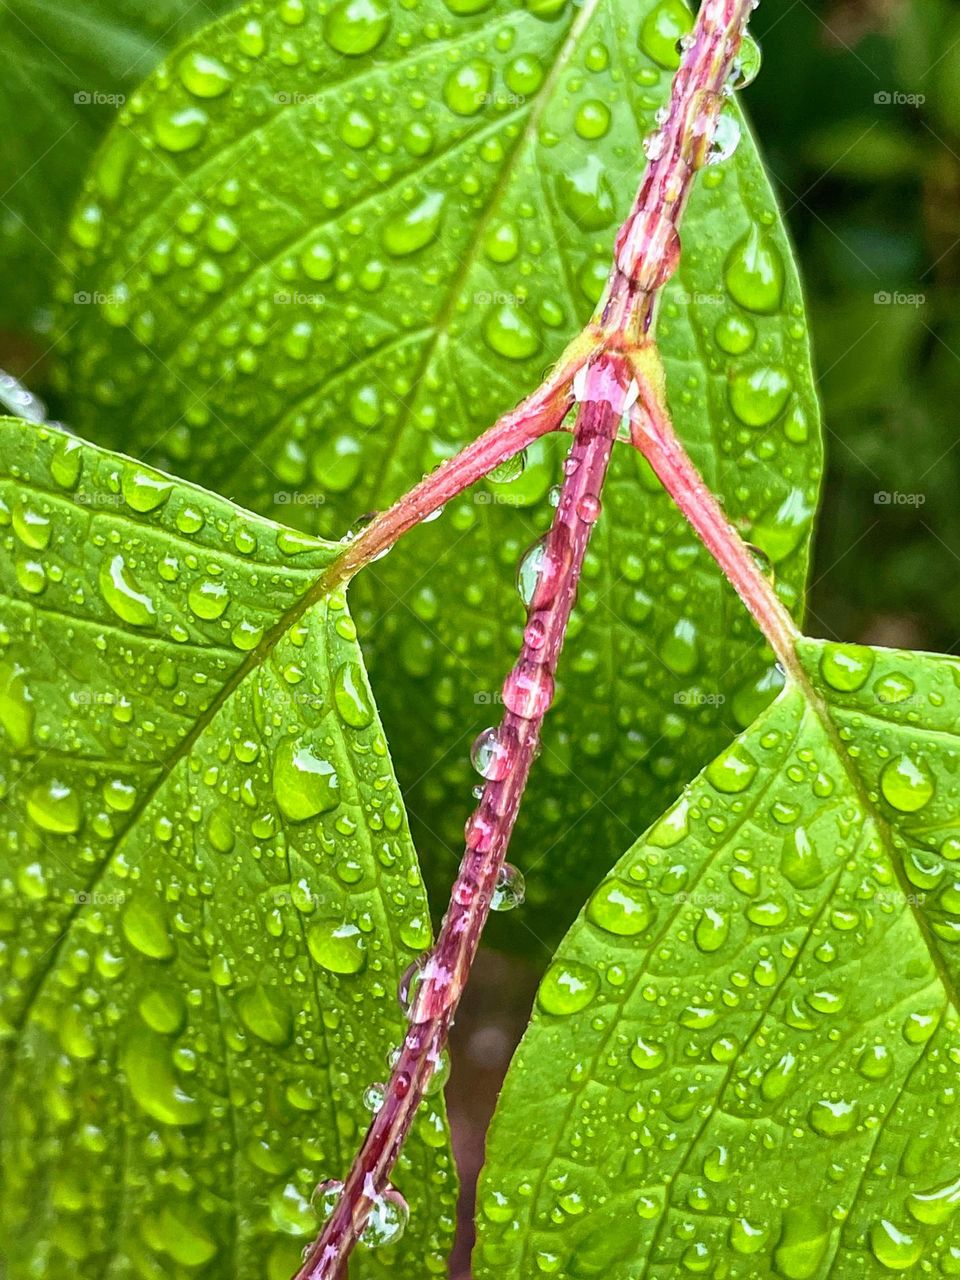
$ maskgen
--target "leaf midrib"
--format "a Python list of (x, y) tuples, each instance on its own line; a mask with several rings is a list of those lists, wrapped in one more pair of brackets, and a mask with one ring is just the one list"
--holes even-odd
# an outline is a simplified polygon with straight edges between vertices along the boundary
[[(131, 810), (129, 821), (118, 839), (97, 869), (85, 889), (86, 895), (94, 892), (113, 861), (123, 843), (136, 829), (143, 815), (180, 762), (188, 757), (203, 734), (247, 677), (265, 661), (285, 634), (311, 607), (327, 597), (341, 584), (337, 568), (340, 555), (320, 572), (312, 585), (289, 609), (279, 615), (277, 622), (266, 632), (258, 645), (248, 653), (224, 682), (211, 702), (170, 754), (153, 766), (158, 771), (151, 785)], [(25, 1025), (36, 999), (58, 958), (82, 904), (82, 900), (76, 902), (66, 917), (61, 936), (48, 952), (48, 962), (37, 974), (34, 984), (13, 1027), (18, 1033)]]

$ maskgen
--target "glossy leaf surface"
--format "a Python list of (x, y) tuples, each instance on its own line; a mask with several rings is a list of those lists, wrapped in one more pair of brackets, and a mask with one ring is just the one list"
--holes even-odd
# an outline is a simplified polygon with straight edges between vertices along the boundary
[[(55, 430), (0, 420), (0, 590), (3, 600), (0, 706), (2, 990), (2, 1246), (11, 1280), (53, 1270), (99, 1279), (109, 1273), (287, 1280), (318, 1223), (309, 1201), (315, 1183), (341, 1174), (369, 1117), (362, 1095), (388, 1071), (387, 1055), (403, 1032), (396, 990), (403, 971), (430, 940), (427, 908), (400, 798), (343, 593), (323, 594), (320, 576), (337, 550), (235, 508), (225, 501)], [(397, 1178), (415, 1213), (408, 1236), (392, 1249), (358, 1256), (357, 1276), (422, 1276), (446, 1257), (454, 1188), (440, 1098), (425, 1107)]]
[(474, 1265), (477, 1278), (541, 1273), (612, 1280), (699, 1275), (816, 1280), (955, 1273), (960, 1262), (960, 1114), (955, 1093), (960, 1041), (957, 995), (960, 985), (960, 743), (960, 666), (956, 659), (803, 641), (802, 657), (816, 691), (790, 684), (772, 707), (698, 778), (597, 889), (545, 975), (536, 1013), (502, 1095), (480, 1193), (481, 1241)]
[[(289, 1), (248, 7), (184, 45), (130, 103), (98, 159), (75, 219), (61, 314), (64, 389), (76, 426), (309, 529), (339, 536), (362, 512), (385, 505), (532, 387), (593, 308), (609, 266), (614, 230), (638, 183), (644, 140), (665, 97), (689, 16), (676, 0), (589, 0), (584, 6), (425, 0), (411, 7), (374, 0), (317, 8)], [(778, 681), (732, 595), (647, 471), (628, 452), (617, 460), (584, 581), (559, 703), (548, 728), (539, 785), (529, 798), (517, 839), (530, 883), (529, 928), (547, 942), (596, 880), (606, 849), (623, 846), (732, 732), (750, 722)], [(821, 462), (801, 294), (778, 209), (748, 133), (737, 151), (704, 174), (685, 222), (682, 268), (667, 290), (659, 327), (673, 413), (685, 442), (738, 525), (774, 566), (783, 596), (798, 609)], [(555, 442), (531, 449), (523, 476), (463, 497), (357, 584), (357, 616), (372, 658), (372, 675), (426, 863), (446, 886), (459, 855), (470, 737), (488, 724), (524, 618), (512, 580), (519, 559), (549, 522), (548, 490), (560, 473)]]

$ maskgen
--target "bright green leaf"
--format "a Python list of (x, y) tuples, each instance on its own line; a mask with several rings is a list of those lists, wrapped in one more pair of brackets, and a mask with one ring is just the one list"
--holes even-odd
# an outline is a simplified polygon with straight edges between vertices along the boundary
[[(400, 975), (429, 942), (427, 910), (401, 801), (342, 593), (324, 594), (317, 580), (336, 550), (244, 512), (223, 500), (52, 429), (0, 420), (0, 592), (4, 598), (0, 666), (0, 923), (3, 987), (0, 1238), (11, 1280), (55, 1270), (98, 1280), (109, 1272), (287, 1280), (318, 1223), (308, 1201), (315, 1183), (342, 1174), (365, 1127), (364, 1088), (388, 1073), (387, 1055), (404, 1026), (396, 995)], [(426, 1106), (397, 1177), (415, 1212), (408, 1240), (389, 1254), (361, 1254), (357, 1275), (421, 1277), (446, 1257), (454, 1196), (441, 1099)]]
[[(590, 0), (582, 6), (420, 2), (413, 11), (398, 3), (365, 6), (354, 29), (340, 5), (323, 18), (307, 7), (250, 8), (184, 45), (128, 107), (97, 161), (81, 205), (101, 227), (97, 245), (72, 244), (60, 322), (70, 416), (85, 431), (166, 464), (257, 509), (337, 537), (364, 511), (384, 506), (531, 388), (594, 307), (609, 265), (614, 231), (636, 188), (643, 147), (676, 65), (677, 0)], [(616, 459), (601, 523), (585, 571), (557, 708), (547, 729), (538, 794), (530, 795), (517, 837), (531, 875), (526, 923), (548, 940), (597, 877), (597, 860), (641, 828), (732, 733), (748, 724), (776, 689), (776, 674), (735, 598), (645, 466), (627, 449)], [(798, 608), (819, 471), (818, 423), (800, 291), (782, 222), (751, 137), (745, 136), (735, 158), (704, 173), (683, 228), (688, 251), (662, 305), (659, 330), (675, 422), (734, 521), (773, 563), (784, 599)], [(524, 476), (462, 497), (357, 584), (357, 611), (402, 783), (428, 859), (445, 886), (460, 855), (469, 738), (492, 721), (500, 683), (518, 646), (524, 614), (512, 580), (522, 553), (549, 523), (548, 488), (559, 478), (559, 440), (530, 449)], [(213, 91), (190, 91), (198, 61), (219, 67)]]
[(682, 1275), (860, 1280), (900, 1271), (951, 1276), (959, 1266), (960, 1120), (956, 1084), (960, 1050), (960, 738), (960, 662), (952, 658), (802, 641), (800, 653), (813, 687), (790, 684), (775, 704), (686, 790), (677, 805), (635, 845), (598, 889), (563, 944), (541, 987), (536, 1015), (510, 1072), (491, 1137), (479, 1201), (481, 1238), (474, 1275), (664, 1280)]

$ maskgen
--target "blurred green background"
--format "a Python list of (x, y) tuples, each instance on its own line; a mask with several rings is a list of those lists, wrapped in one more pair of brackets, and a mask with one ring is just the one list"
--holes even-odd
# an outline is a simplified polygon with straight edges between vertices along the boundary
[(838, 0), (812, 5), (800, 0), (785, 0), (760, 5), (752, 24), (765, 53), (764, 71), (749, 93), (753, 119), (777, 182), (798, 249), (809, 302), (825, 416), (828, 470), (810, 597), (809, 629), (823, 635), (948, 651), (960, 646), (960, 429), (960, 315), (956, 307), (960, 257), (960, 6), (950, 0)]

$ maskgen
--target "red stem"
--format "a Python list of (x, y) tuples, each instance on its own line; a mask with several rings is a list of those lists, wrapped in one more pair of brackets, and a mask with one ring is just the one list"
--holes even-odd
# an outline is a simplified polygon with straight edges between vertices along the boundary
[(406, 532), (439, 510), (448, 502), (540, 437), (559, 428), (574, 402), (573, 381), (595, 348), (595, 335), (586, 329), (567, 349), (547, 380), (532, 394), (451, 459), (445, 461), (391, 507), (371, 521), (333, 564), (323, 580), (323, 590), (328, 591), (348, 580), (361, 568), (386, 552)]
[(632, 415), (632, 439), (752, 614), (784, 669), (795, 675), (799, 670), (795, 647), (798, 632), (788, 612), (763, 574), (749, 548), (726, 518), (719, 503), (702, 478), (680, 441), (657, 388), (653, 387), (645, 370), (635, 366), (635, 375), (640, 394)]
[(297, 1280), (337, 1280), (378, 1197), (388, 1188), (390, 1174), (436, 1065), (463, 990), (488, 915), (540, 735), (541, 724), (552, 699), (555, 673), (591, 531), (600, 511), (600, 495), (617, 430), (629, 405), (630, 367), (624, 357), (601, 355), (589, 366), (555, 518), (547, 536), (519, 659), (503, 685), (504, 714), (497, 735), (496, 763), (466, 829), (466, 849), (438, 940), (424, 967), (410, 1007), (410, 1026), (386, 1089), (385, 1099), (374, 1119), (333, 1212), (298, 1273)]
[(630, 214), (621, 227), (616, 240), (614, 262), (599, 312), (599, 326), (613, 339), (623, 338), (628, 345), (642, 342), (652, 332), (656, 301), (664, 284), (675, 273), (680, 257), (679, 225), (699, 169), (707, 164), (717, 122), (729, 91), (728, 84), (750, 16), (759, 0), (703, 0), (694, 30), (687, 39), (681, 64), (674, 77), (667, 116), (658, 134), (647, 144), (650, 157)]
[(643, 386), (648, 427), (636, 426), (635, 437), (682, 508), (755, 613), (781, 657), (790, 650), (791, 623), (758, 572), (676, 440), (658, 389), (644, 376), (659, 292), (677, 267), (680, 251), (678, 227), (697, 170), (706, 163), (732, 68), (754, 0), (704, 0), (673, 85), (669, 110), (632, 210), (617, 237), (615, 261), (597, 320), (572, 344), (552, 378), (519, 407), (370, 524), (324, 576), (324, 590), (343, 582), (389, 547), (406, 531), (542, 434), (560, 426), (576, 395), (580, 404), (557, 512), (547, 538), (519, 659), (504, 684), (504, 716), (497, 733), (498, 765), (490, 768), (480, 801), (466, 828), (466, 849), (441, 931), (411, 1000), (409, 1028), (378, 1110), (334, 1208), (294, 1280), (338, 1280), (378, 1198), (388, 1190), (391, 1172), (443, 1050), (491, 905), (552, 694), (555, 673), (617, 429)]

